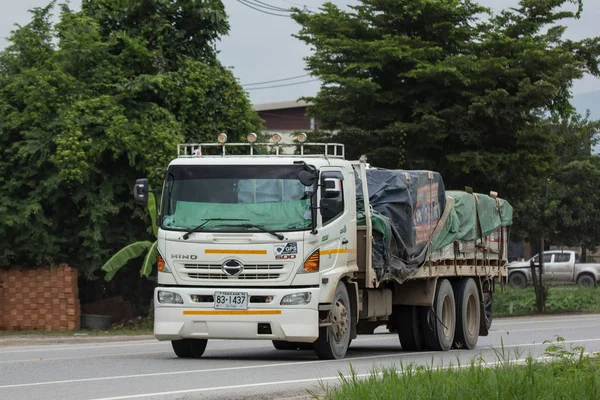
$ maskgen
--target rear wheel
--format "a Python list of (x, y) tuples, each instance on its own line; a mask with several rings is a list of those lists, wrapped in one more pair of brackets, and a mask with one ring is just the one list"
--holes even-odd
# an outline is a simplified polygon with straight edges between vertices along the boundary
[(398, 335), (403, 351), (419, 351), (423, 350), (423, 340), (421, 330), (419, 314), (419, 307), (415, 306), (404, 305), (396, 307), (398, 323), (397, 322)]
[(464, 278), (459, 281), (456, 287), (455, 297), (456, 311), (456, 325), (454, 341), (456, 347), (461, 348), (474, 349), (478, 341), (480, 326), (480, 306), (479, 295), (476, 283), (472, 278)]
[(454, 341), (456, 318), (456, 313), (454, 295), (453, 289), (451, 283), (446, 279), (441, 279), (437, 284), (433, 307), (429, 308), (425, 308), (421, 315), (421, 325), (425, 347), (430, 350), (445, 351), (449, 350), (452, 346)]
[(490, 330), (492, 325), (493, 317), (493, 298), (492, 293), (488, 292), (484, 292), (483, 295), (483, 303), (485, 320), (485, 324), (486, 332)]
[(594, 277), (589, 274), (585, 273), (580, 275), (577, 279), (577, 284), (582, 287), (586, 288), (590, 288), (594, 287), (596, 283)]
[(314, 349), (317, 356), (321, 359), (340, 359), (344, 357), (347, 351), (350, 340), (351, 322), (350, 318), (351, 314), (351, 307), (348, 292), (343, 282), (339, 282), (336, 288), (329, 317), (329, 321), (331, 325), (319, 328), (319, 337), (314, 343)]

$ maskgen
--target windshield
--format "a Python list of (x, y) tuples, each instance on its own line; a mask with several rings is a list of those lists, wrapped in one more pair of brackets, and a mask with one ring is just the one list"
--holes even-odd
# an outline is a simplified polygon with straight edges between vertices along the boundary
[(178, 165), (169, 167), (163, 193), (162, 212), (162, 227), (167, 229), (188, 230), (201, 226), (200, 231), (224, 230), (229, 231), (252, 231), (261, 228), (279, 231), (307, 229), (311, 227), (311, 203), (312, 187), (305, 187), (298, 179), (298, 173), (304, 168), (295, 165), (275, 166), (188, 166)]

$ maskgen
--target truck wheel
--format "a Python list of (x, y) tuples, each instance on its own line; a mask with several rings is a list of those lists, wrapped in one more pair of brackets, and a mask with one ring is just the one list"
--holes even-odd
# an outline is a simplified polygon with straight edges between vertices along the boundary
[(419, 315), (419, 307), (415, 306), (404, 305), (396, 307), (397, 313), (398, 325), (397, 323), (398, 331), (398, 335), (401, 345), (403, 351), (419, 351), (423, 350), (423, 340), (421, 330)]
[(181, 340), (173, 340), (171, 341), (172, 347), (177, 357), (182, 358), (192, 358), (191, 347), (189, 343), (189, 339), (183, 339)]
[(298, 348), (298, 344), (294, 342), (290, 342), (277, 340), (273, 340), (272, 342), (275, 349), (280, 350), (295, 350)]
[(190, 339), (189, 344), (191, 355), (194, 358), (201, 358), (207, 346), (207, 339)]
[(455, 297), (456, 311), (456, 325), (454, 341), (456, 348), (462, 348), (471, 349), (475, 348), (478, 340), (480, 327), (480, 303), (478, 291), (475, 281), (471, 278), (463, 278), (458, 283), (456, 287)]
[(332, 304), (333, 306), (330, 312), (330, 319), (331, 325), (326, 327), (319, 328), (319, 337), (314, 343), (314, 349), (317, 356), (321, 359), (340, 359), (344, 357), (348, 349), (350, 338), (351, 322), (350, 318), (351, 314), (351, 306), (348, 293), (344, 283), (339, 282), (336, 288)]
[(491, 329), (493, 318), (493, 298), (492, 293), (488, 292), (484, 292), (483, 295), (483, 302), (482, 304), (484, 308), (485, 322), (485, 327), (487, 332)]
[(577, 284), (582, 287), (587, 288), (594, 288), (596, 283), (594, 278), (591, 274), (583, 273), (577, 278)]
[(423, 334), (425, 348), (430, 350), (445, 351), (449, 350), (452, 346), (454, 342), (456, 319), (456, 312), (454, 294), (451, 283), (446, 279), (441, 279), (437, 284), (433, 307), (429, 308), (425, 308), (421, 314), (421, 327)]
[(525, 274), (521, 272), (514, 272), (510, 274), (508, 278), (508, 282), (511, 287), (521, 289), (525, 287), (527, 283), (527, 280)]

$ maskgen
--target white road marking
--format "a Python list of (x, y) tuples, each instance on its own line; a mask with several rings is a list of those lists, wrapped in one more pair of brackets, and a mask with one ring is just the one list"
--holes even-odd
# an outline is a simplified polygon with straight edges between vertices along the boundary
[[(397, 352), (381, 355), (354, 357), (336, 360), (318, 360), (278, 363), (274, 364), (250, 365), (246, 366), (177, 371), (154, 373), (125, 375), (104, 377), (86, 378), (55, 381), (51, 381), (28, 383), (4, 385), (0, 386), (0, 389), (13, 388), (60, 384), (78, 383), (100, 381), (123, 379), (142, 378), (200, 373), (240, 370), (283, 367), (288, 366), (292, 366), (296, 367), (300, 365), (343, 362), (350, 363), (356, 360), (380, 359), (384, 358), (397, 357), (444, 354), (446, 354), (438, 351), (429, 351), (425, 352)], [(557, 343), (567, 344), (600, 341), (600, 338), (589, 339), (573, 340), (559, 342), (537, 343), (526, 343), (513, 345), (495, 346), (488, 346), (478, 349), (479, 350), (525, 347), (532, 347)], [(467, 352), (464, 350), (452, 350), (446, 353)]]
[[(494, 323), (501, 324), (502, 326), (507, 325), (512, 325), (535, 324), (542, 323), (546, 324), (548, 323), (571, 322), (583, 321), (596, 320), (600, 320), (600, 315), (596, 314), (593, 314), (588, 316), (580, 316), (571, 318), (567, 318), (559, 319), (559, 317), (553, 318), (542, 317), (538, 317), (532, 316), (526, 320), (518, 321), (507, 321), (507, 319), (499, 319), (494, 321)], [(514, 317), (519, 319), (522, 317)]]
[(14, 350), (0, 350), (0, 354), (21, 353), (30, 352), (49, 351), (72, 350), (97, 349), (117, 347), (139, 346), (144, 345), (158, 344), (162, 342), (155, 340), (149, 340), (139, 341), (112, 342), (109, 344), (96, 343), (96, 345), (92, 344), (88, 346), (70, 347), (60, 346), (62, 347), (55, 347), (52, 345), (47, 345), (43, 347), (32, 347), (26, 349), (22, 348)]

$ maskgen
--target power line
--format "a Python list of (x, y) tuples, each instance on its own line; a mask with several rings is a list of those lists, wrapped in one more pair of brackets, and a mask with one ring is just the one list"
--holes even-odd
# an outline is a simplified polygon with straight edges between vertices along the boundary
[(305, 7), (303, 8), (308, 8), (317, 10), (319, 8), (315, 7), (309, 7), (305, 4), (303, 4), (291, 1), (285, 0), (279, 0), (281, 1), (290, 4)]
[(259, 0), (244, 0), (247, 2), (252, 4), (253, 3), (260, 7), (262, 4), (263, 8), (266, 8), (277, 11), (290, 12), (292, 11), (289, 9), (271, 5), (267, 3), (263, 2)]
[(274, 85), (262, 87), (249, 88), (245, 90), (260, 90), (274, 88), (284, 87), (288, 86), (292, 86), (313, 82), (318, 81), (318, 79), (311, 79), (313, 80), (300, 81), (300, 82), (277, 85)]
[(260, 82), (251, 83), (247, 84), (243, 84), (242, 86), (250, 86), (266, 84), (279, 82), (296, 79), (309, 76), (309, 74), (305, 74), (303, 75), (295, 76), (291, 77), (273, 80)]
[(258, 8), (256, 4), (252, 5), (248, 3), (245, 2), (249, 0), (236, 0), (237, 2), (257, 11), (266, 14), (274, 16), (284, 17), (288, 18), (291, 16), (283, 14), (278, 14), (273, 12), (267, 11), (266, 12), (263, 6), (262, 8), (264, 9)]

